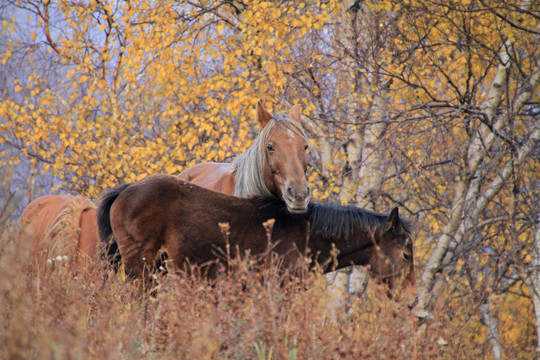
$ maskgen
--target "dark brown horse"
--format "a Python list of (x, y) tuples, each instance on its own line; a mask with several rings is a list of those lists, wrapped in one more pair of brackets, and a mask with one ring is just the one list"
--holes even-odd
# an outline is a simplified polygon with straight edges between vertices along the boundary
[(46, 195), (38, 198), (31, 202), (24, 210), (19, 220), (17, 241), (22, 250), (27, 254), (27, 258), (33, 261), (38, 257), (42, 260), (49, 260), (59, 257), (67, 257), (70, 262), (76, 263), (78, 267), (83, 267), (97, 260), (98, 233), (97, 229), (96, 206), (91, 200), (83, 196), (59, 195)]
[(258, 196), (282, 198), (291, 213), (301, 213), (306, 212), (310, 197), (310, 190), (306, 181), (306, 151), (309, 146), (309, 142), (300, 123), (301, 110), (299, 105), (293, 106), (288, 113), (281, 113), (273, 116), (266, 111), (260, 102), (257, 107), (257, 119), (262, 129), (250, 148), (234, 159), (232, 163), (201, 163), (188, 168), (178, 175), (179, 178), (214, 191), (243, 198)]
[[(397, 279), (404, 279), (407, 285), (414, 285), (413, 260), (413, 246), (407, 222), (400, 219), (397, 208), (388, 215), (373, 213), (354, 206), (337, 206), (310, 204), (307, 214), (290, 214), (281, 200), (263, 198), (243, 199), (216, 193), (167, 175), (154, 175), (133, 184), (124, 184), (111, 189), (102, 196), (98, 209), (98, 224), (101, 240), (106, 242), (113, 241), (109, 255), (113, 255), (117, 244), (128, 279), (140, 279), (145, 271), (151, 271), (159, 250), (165, 248), (175, 267), (182, 268), (187, 262), (200, 265), (213, 264), (222, 259), (223, 250), (229, 244), (231, 251), (237, 248), (242, 252), (249, 252), (253, 255), (263, 254), (267, 251), (269, 243), (263, 223), (275, 218), (271, 235), (272, 251), (280, 255), (284, 266), (292, 265), (304, 256), (310, 256), (312, 261), (321, 264), (325, 272), (333, 270), (330, 265), (333, 249), (338, 249), (337, 269), (353, 264), (371, 266), (371, 275), (395, 288)], [(229, 227), (228, 244), (219, 223), (227, 223)]]

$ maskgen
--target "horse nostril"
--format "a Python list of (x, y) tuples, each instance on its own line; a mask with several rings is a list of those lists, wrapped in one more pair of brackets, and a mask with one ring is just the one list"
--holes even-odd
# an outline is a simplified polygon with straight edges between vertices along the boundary
[(294, 198), (294, 195), (292, 187), (288, 186), (286, 190), (287, 196), (290, 198)]
[(311, 190), (307, 185), (304, 191), (299, 189), (297, 190), (291, 186), (286, 187), (286, 193), (287, 197), (291, 200), (298, 201), (303, 201), (310, 198)]

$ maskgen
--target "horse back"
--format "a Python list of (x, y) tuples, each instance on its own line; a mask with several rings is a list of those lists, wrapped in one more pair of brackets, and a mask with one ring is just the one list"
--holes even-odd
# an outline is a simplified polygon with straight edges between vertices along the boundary
[(167, 175), (154, 175), (126, 187), (119, 192), (110, 206), (109, 216), (110, 224), (117, 242), (120, 247), (123, 235), (128, 236), (132, 239), (140, 239), (147, 242), (150, 237), (164, 241), (168, 231), (177, 228), (186, 222), (198, 211), (201, 200), (191, 190), (197, 187), (176, 177)]
[(74, 197), (69, 195), (46, 195), (38, 198), (29, 203), (27, 207), (23, 211), (19, 220), (18, 241), (27, 242), (32, 246), (37, 246), (40, 241), (45, 238), (46, 234), (50, 231), (58, 214), (66, 207), (68, 203), (74, 199)]
[(206, 163), (200, 163), (186, 169), (178, 175), (179, 179), (190, 182), (204, 188), (221, 193), (230, 195), (234, 195), (234, 188), (235, 182), (234, 175), (228, 163), (222, 163), (208, 162)]

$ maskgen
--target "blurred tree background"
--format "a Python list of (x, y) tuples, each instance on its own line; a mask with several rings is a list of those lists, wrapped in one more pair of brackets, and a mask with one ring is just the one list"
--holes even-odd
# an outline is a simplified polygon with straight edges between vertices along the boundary
[(444, 312), (449, 325), (470, 332), (471, 342), (496, 357), (526, 357), (540, 349), (540, 144), (540, 3), (531, 0), (349, 1), (209, 1), (7, 0), (0, 5), (0, 156), (2, 194), (0, 216), (4, 224), (15, 219), (27, 202), (42, 194), (59, 192), (80, 193), (96, 200), (102, 190), (121, 182), (134, 181), (155, 173), (177, 174), (188, 166), (205, 161), (227, 162), (249, 146), (256, 133), (255, 104), (260, 99), (271, 112), (284, 111), (294, 104), (302, 104), (304, 125), (318, 151), (310, 155), (309, 178), (316, 199), (351, 203), (383, 212), (398, 204), (402, 214), (414, 221), (419, 302), (415, 312), (428, 322), (435, 310)]

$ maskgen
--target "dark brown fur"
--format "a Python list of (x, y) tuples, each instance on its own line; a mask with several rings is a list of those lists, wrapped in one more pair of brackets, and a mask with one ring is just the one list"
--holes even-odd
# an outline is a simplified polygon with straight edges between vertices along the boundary
[(334, 207), (326, 205), (310, 204), (307, 214), (291, 215), (282, 201), (261, 198), (243, 199), (217, 193), (167, 175), (155, 175), (129, 185), (120, 185), (104, 194), (98, 209), (98, 224), (102, 241), (110, 241), (112, 233), (129, 279), (141, 278), (145, 269), (151, 269), (159, 250), (165, 247), (175, 267), (181, 267), (188, 261), (192, 264), (204, 265), (222, 260), (227, 241), (219, 224), (227, 223), (230, 230), (228, 237), (231, 251), (238, 247), (242, 252), (249, 251), (253, 256), (267, 252), (268, 241), (263, 223), (270, 219), (275, 219), (271, 237), (274, 252), (282, 256), (283, 266), (290, 266), (306, 254), (325, 267), (325, 271), (333, 270), (328, 265), (334, 245), (339, 251), (337, 269), (353, 264), (370, 265), (373, 276), (386, 281), (402, 275), (414, 284), (412, 245), (408, 228), (400, 219), (395, 208), (389, 216), (370, 212), (356, 207)]

